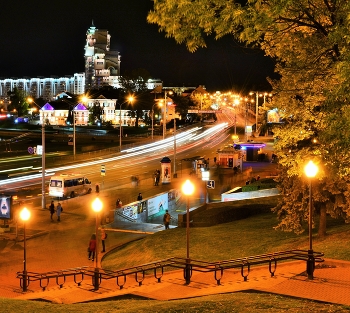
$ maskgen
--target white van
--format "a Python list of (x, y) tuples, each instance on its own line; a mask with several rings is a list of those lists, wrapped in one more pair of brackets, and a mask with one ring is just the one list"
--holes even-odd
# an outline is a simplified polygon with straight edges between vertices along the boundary
[(49, 196), (53, 197), (64, 198), (68, 197), (73, 198), (78, 195), (89, 194), (92, 192), (91, 183), (86, 177), (76, 174), (62, 174), (58, 176), (52, 176), (50, 180), (49, 191)]

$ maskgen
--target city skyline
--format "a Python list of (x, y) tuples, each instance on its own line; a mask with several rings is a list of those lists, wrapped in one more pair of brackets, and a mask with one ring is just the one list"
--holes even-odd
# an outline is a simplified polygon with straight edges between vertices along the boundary
[(4, 4), (0, 17), (0, 22), (5, 30), (2, 43), (3, 47), (0, 52), (0, 78), (45, 77), (71, 75), (84, 72), (84, 48), (86, 31), (93, 23), (98, 29), (107, 29), (111, 36), (111, 49), (119, 51), (121, 56), (121, 76), (124, 72), (139, 68), (144, 68), (149, 72), (152, 78), (161, 79), (165, 86), (177, 85), (192, 86), (205, 85), (209, 91), (235, 89), (239, 88), (265, 90), (269, 88), (266, 77), (273, 75), (273, 62), (259, 51), (246, 49), (239, 45), (229, 35), (217, 41), (212, 38), (208, 38), (208, 48), (199, 50), (193, 54), (187, 51), (185, 45), (177, 45), (173, 39), (165, 38), (165, 34), (158, 31), (158, 27), (147, 23), (146, 19), (148, 11), (152, 8), (153, 3), (142, 0), (130, 0), (126, 3), (121, 0), (107, 0), (102, 3), (95, 0), (86, 0), (83, 5), (65, 0), (59, 1), (52, 0), (49, 7), (45, 7), (37, 0), (26, 3), (15, 0)]

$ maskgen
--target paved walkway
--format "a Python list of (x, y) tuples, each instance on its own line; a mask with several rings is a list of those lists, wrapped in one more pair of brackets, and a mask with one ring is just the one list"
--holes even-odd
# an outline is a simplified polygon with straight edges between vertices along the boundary
[[(27, 292), (23, 293), (15, 273), (23, 270), (23, 249), (22, 232), (21, 227), (0, 238), (0, 281), (0, 297), (22, 299), (43, 299), (57, 303), (74, 303), (105, 299), (113, 299), (127, 295), (163, 300), (189, 298), (207, 295), (226, 293), (248, 290), (253, 290), (333, 303), (350, 305), (350, 262), (341, 261), (328, 259), (317, 267), (314, 274), (314, 280), (308, 280), (305, 275), (306, 263), (301, 261), (279, 263), (274, 277), (270, 277), (268, 266), (252, 267), (247, 282), (243, 279), (239, 270), (225, 270), (220, 285), (217, 284), (213, 273), (202, 273), (194, 271), (190, 284), (186, 285), (181, 270), (165, 272), (160, 283), (152, 275), (146, 276), (141, 286), (135, 281), (134, 275), (128, 276), (124, 288), (120, 289), (117, 285), (115, 279), (102, 282), (99, 290), (94, 292), (91, 278), (86, 278), (79, 287), (68, 276), (62, 288), (56, 285), (55, 280), (50, 281), (48, 288), (43, 292), (38, 282), (31, 282)], [(50, 220), (49, 212), (36, 207), (32, 208), (32, 218), (27, 227), (27, 270), (34, 272), (41, 272), (85, 266), (93, 267), (94, 263), (87, 259), (86, 247), (91, 235), (94, 231), (95, 217), (90, 207), (94, 194), (72, 199), (63, 203), (64, 211), (60, 222)], [(151, 233), (164, 230), (163, 226), (159, 224), (147, 224), (125, 223), (119, 222), (118, 227), (119, 231), (108, 230), (107, 250), (111, 252), (113, 248)], [(115, 199), (108, 193), (101, 192), (100, 196), (105, 203), (114, 203)], [(140, 191), (147, 198), (148, 187), (144, 186)], [(99, 254), (99, 260), (103, 259), (103, 254)]]

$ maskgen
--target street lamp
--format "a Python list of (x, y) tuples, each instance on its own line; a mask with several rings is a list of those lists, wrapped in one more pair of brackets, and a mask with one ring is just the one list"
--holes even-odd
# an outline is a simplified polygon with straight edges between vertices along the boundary
[(174, 158), (173, 173), (173, 177), (176, 178), (177, 178), (176, 167), (176, 122), (175, 113), (174, 116)]
[(205, 195), (205, 197), (204, 204), (208, 203), (207, 202), (207, 183), (209, 180), (210, 174), (209, 170), (207, 170), (203, 168), (201, 168), (202, 180), (203, 182), (204, 180)]
[(46, 172), (45, 165), (45, 126), (44, 115), (44, 111), (37, 103), (36, 104), (32, 98), (29, 98), (27, 99), (29, 103), (33, 103), (39, 107), (41, 112), (41, 117), (42, 117), (41, 121), (42, 125), (42, 152), (41, 150), (42, 158), (42, 209), (46, 209), (45, 196), (45, 170)]
[(151, 110), (152, 118), (151, 122), (152, 122), (151, 128), (152, 128), (151, 134), (151, 138), (153, 141), (154, 135), (154, 106), (159, 103), (155, 102), (152, 106), (152, 112)]
[(22, 218), (23, 223), (23, 227), (24, 245), (24, 257), (23, 266), (24, 264), (23, 273), (23, 284), (22, 288), (25, 293), (27, 291), (28, 283), (27, 275), (26, 258), (26, 238), (25, 225), (26, 221), (30, 218), (30, 211), (25, 207), (21, 210), (20, 215), (21, 220)]
[(122, 124), (121, 111), (122, 105), (126, 103), (132, 103), (134, 99), (134, 97), (133, 96), (129, 96), (127, 101), (124, 102), (119, 104), (120, 108), (119, 113), (119, 145), (120, 151), (121, 153), (122, 139), (122, 126), (121, 122)]
[(317, 165), (314, 164), (313, 161), (309, 161), (309, 162), (305, 167), (305, 173), (306, 175), (309, 179), (310, 186), (309, 187), (309, 247), (308, 254), (307, 267), (307, 271), (308, 279), (313, 279), (313, 274), (315, 265), (315, 261), (313, 252), (312, 241), (312, 231), (313, 209), (312, 188), (312, 179), (317, 175), (318, 169)]
[(254, 92), (250, 92), (249, 95), (253, 95), (255, 92), (256, 98), (256, 113), (255, 111), (256, 115), (256, 124), (254, 125), (256, 125), (255, 129), (256, 127), (256, 134), (258, 131), (258, 115), (259, 111), (258, 106), (258, 102), (259, 92), (257, 91), (252, 91)]
[(94, 290), (98, 290), (99, 288), (99, 273), (98, 254), (98, 220), (99, 214), (102, 209), (103, 205), (99, 198), (97, 198), (93, 201), (92, 206), (93, 211), (96, 213), (96, 220), (95, 231), (96, 235), (95, 260), (95, 269), (93, 282), (94, 288)]
[(237, 117), (236, 113), (237, 107), (240, 103), (240, 100), (236, 98), (234, 101), (234, 118), (235, 122), (234, 129), (234, 135), (236, 135), (236, 129), (237, 121)]
[[(165, 139), (166, 129), (166, 118), (167, 102), (167, 92), (166, 90), (164, 91), (165, 95), (164, 100), (163, 117), (163, 140)], [(168, 94), (173, 94), (173, 92), (171, 91), (169, 91)]]
[(182, 192), (187, 196), (186, 221), (186, 247), (187, 251), (186, 256), (186, 263), (185, 274), (186, 284), (190, 284), (191, 270), (190, 264), (189, 245), (189, 223), (190, 219), (189, 212), (189, 197), (193, 194), (194, 190), (194, 186), (191, 182), (190, 180), (186, 180), (186, 181), (182, 186)]

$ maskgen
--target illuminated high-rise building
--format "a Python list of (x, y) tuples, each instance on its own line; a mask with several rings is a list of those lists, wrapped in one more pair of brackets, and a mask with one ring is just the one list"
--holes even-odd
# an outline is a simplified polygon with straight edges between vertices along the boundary
[(107, 30), (103, 29), (97, 29), (93, 24), (88, 30), (86, 35), (85, 56), (85, 90), (89, 89), (100, 88), (106, 85), (117, 85), (120, 72), (120, 55), (118, 51), (110, 51), (110, 43), (111, 37)]

